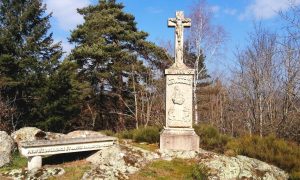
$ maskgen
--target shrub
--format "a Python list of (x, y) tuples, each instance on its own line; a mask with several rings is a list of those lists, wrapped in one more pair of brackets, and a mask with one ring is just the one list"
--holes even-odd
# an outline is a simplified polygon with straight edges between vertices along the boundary
[(290, 173), (292, 179), (300, 179), (300, 149), (299, 145), (279, 139), (272, 135), (262, 138), (258, 136), (244, 136), (233, 140), (229, 142), (226, 146), (227, 150), (228, 149), (234, 150), (237, 154), (239, 154), (254, 158), (273, 164), (285, 170)]
[(128, 139), (132, 139), (136, 142), (142, 142), (153, 143), (157, 143), (159, 142), (160, 134), (160, 128), (156, 127), (154, 127), (148, 126), (150, 127), (145, 127), (137, 129), (127, 130), (119, 132), (115, 135), (119, 138)]
[(99, 132), (102, 133), (108, 136), (115, 136), (115, 133), (111, 130), (103, 130)]
[(212, 150), (214, 151), (223, 153), (225, 149), (226, 144), (232, 139), (229, 136), (221, 134), (219, 132), (217, 129), (209, 125), (204, 124), (202, 125), (196, 125), (194, 126), (195, 132), (199, 135), (200, 139), (200, 147), (207, 150)]
[(133, 139), (134, 130), (127, 130), (119, 132), (116, 134), (118, 138), (129, 139)]
[(146, 128), (135, 129), (133, 135), (133, 140), (136, 142), (141, 142), (154, 143), (158, 143), (160, 138), (160, 129), (156, 127), (144, 127)]

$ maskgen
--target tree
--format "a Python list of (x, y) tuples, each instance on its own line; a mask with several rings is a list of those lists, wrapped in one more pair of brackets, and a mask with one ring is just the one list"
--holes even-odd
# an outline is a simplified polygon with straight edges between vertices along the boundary
[(199, 85), (201, 79), (207, 78), (206, 69), (204, 65), (204, 57), (207, 60), (211, 60), (216, 54), (220, 48), (226, 38), (226, 34), (222, 26), (214, 25), (211, 21), (213, 14), (212, 10), (207, 4), (205, 0), (199, 0), (192, 6), (190, 15), (189, 16), (192, 20), (192, 25), (187, 38), (188, 50), (189, 52), (194, 54), (194, 58), (192, 66), (196, 70), (194, 78), (194, 112), (195, 124), (199, 123), (198, 114), (197, 86)]
[[(85, 22), (77, 27), (72, 33), (70, 38), (70, 42), (75, 43), (76, 47), (71, 52), (70, 59), (76, 61), (79, 66), (79, 72), (82, 78), (91, 83), (96, 101), (92, 102), (88, 106), (96, 106), (99, 112), (93, 117), (98, 116), (98, 119), (111, 119), (110, 124), (118, 129), (124, 129), (127, 122), (126, 119), (134, 119), (137, 127), (137, 97), (138, 87), (144, 84), (148, 69), (154, 70), (166, 67), (166, 55), (163, 50), (151, 43), (145, 40), (148, 34), (142, 31), (137, 31), (135, 19), (133, 15), (123, 12), (124, 5), (113, 0), (100, 0), (98, 4), (77, 10), (84, 18)], [(117, 119), (116, 123), (113, 122)]]
[(50, 75), (54, 71), (58, 64), (58, 60), (62, 54), (62, 50), (59, 44), (54, 44), (53, 41), (52, 34), (47, 33), (50, 27), (49, 19), (51, 15), (45, 15), (46, 6), (42, 4), (42, 0), (2, 0), (0, 6), (0, 83), (0, 92), (2, 97), (9, 102), (15, 100), (16, 107), (18, 112), (21, 113), (21, 118), (25, 124), (32, 123), (31, 121), (34, 117), (31, 110), (38, 99), (37, 95), (40, 87), (44, 85), (46, 77)]
[(78, 117), (85, 99), (90, 93), (90, 85), (86, 82), (80, 82), (77, 77), (77, 65), (74, 63), (67, 60), (64, 60), (59, 66), (57, 70), (52, 73), (47, 80), (45, 86), (41, 90), (39, 95), (40, 99), (37, 103), (36, 111), (38, 116), (37, 117), (38, 121), (37, 122), (38, 127), (48, 131), (61, 132), (67, 132), (71, 130), (76, 129), (76, 124), (72, 124), (72, 120)]
[(243, 98), (247, 109), (245, 117), (248, 117), (246, 121), (250, 133), (258, 133), (262, 136), (267, 133), (263, 130), (271, 132), (273, 131), (266, 127), (274, 127), (274, 110), (276, 103), (276, 96), (279, 89), (278, 78), (278, 47), (276, 43), (277, 35), (268, 31), (259, 25), (260, 26), (255, 26), (255, 31), (250, 36), (250, 43), (248, 47), (237, 55), (238, 63), (237, 71), (235, 73), (236, 79), (233, 80), (234, 84), (238, 86), (240, 90), (239, 92)]
[(280, 53), (282, 58), (281, 65), (282, 63), (282, 74), (281, 79), (282, 85), (281, 87), (283, 91), (284, 97), (282, 101), (283, 102), (282, 107), (283, 110), (280, 122), (280, 126), (277, 131), (278, 135), (282, 137), (289, 138), (299, 141), (300, 128), (299, 127), (300, 122), (299, 118), (300, 112), (300, 106), (299, 102), (300, 96), (300, 63), (299, 59), (300, 53), (300, 7), (295, 4), (291, 4), (289, 11), (279, 13), (281, 17), (284, 21), (285, 37), (280, 43), (281, 45), (281, 49)]

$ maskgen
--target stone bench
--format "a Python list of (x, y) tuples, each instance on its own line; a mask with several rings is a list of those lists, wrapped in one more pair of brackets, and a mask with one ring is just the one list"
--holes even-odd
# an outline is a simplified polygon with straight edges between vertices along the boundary
[(21, 142), (19, 147), (22, 155), (28, 158), (28, 170), (38, 169), (42, 167), (42, 156), (52, 155), (57, 154), (77, 152), (88, 151), (99, 150), (105, 147), (111, 146), (115, 144), (118, 138), (103, 136), (97, 137), (74, 138), (65, 139), (47, 140), (25, 141)]

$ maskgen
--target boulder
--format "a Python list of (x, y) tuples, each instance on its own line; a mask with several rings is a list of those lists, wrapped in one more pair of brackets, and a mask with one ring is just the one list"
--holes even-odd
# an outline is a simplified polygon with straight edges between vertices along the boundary
[(17, 144), (22, 141), (28, 141), (41, 140), (46, 139), (47, 135), (45, 132), (37, 128), (33, 127), (24, 127), (14, 132), (11, 136)]
[(1, 144), (0, 149), (0, 167), (4, 166), (6, 164), (10, 163), (10, 162), (12, 158), (11, 152), (12, 152), (14, 145), (13, 139), (4, 131), (0, 131), (0, 140)]
[(65, 137), (66, 135), (61, 133), (47, 132), (46, 133), (46, 139), (49, 140), (61, 139)]
[(285, 180), (289, 178), (288, 174), (279, 168), (256, 159), (251, 158), (244, 156), (229, 157), (224, 155), (216, 154), (208, 151), (205, 153), (204, 151), (198, 155), (200, 155), (200, 163), (206, 167), (208, 171), (208, 179), (217, 179), (221, 180), (236, 179), (250, 179), (257, 180), (255, 179), (266, 180), (271, 180), (276, 179)]
[(115, 146), (103, 149), (99, 151), (91, 156), (87, 158), (87, 161), (91, 162), (92, 166), (92, 169), (86, 172), (82, 178), (82, 179), (86, 180), (103, 179), (109, 179), (113, 180), (122, 179), (128, 179), (130, 174), (137, 172), (140, 168), (144, 167), (149, 162), (159, 158), (159, 156), (157, 153), (148, 151), (140, 148), (129, 145), (115, 145)]
[(76, 130), (78, 131), (73, 131), (64, 136), (64, 138), (78, 138), (83, 137), (81, 138), (90, 137), (101, 136), (105, 136), (105, 135), (99, 132), (86, 130)]

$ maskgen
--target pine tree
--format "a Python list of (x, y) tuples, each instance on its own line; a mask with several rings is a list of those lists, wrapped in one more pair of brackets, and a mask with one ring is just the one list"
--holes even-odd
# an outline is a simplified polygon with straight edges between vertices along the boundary
[(78, 11), (84, 18), (85, 22), (72, 32), (70, 42), (77, 44), (70, 57), (78, 63), (80, 73), (84, 79), (89, 81), (93, 87), (96, 101), (93, 103), (97, 104), (97, 109), (103, 110), (97, 114), (104, 119), (110, 119), (114, 122), (110, 122), (112, 126), (116, 126), (120, 129), (124, 128), (126, 124), (126, 117), (131, 117), (134, 111), (134, 93), (131, 93), (133, 81), (137, 84), (141, 84), (147, 73), (149, 68), (157, 69), (164, 68), (166, 64), (166, 56), (163, 50), (146, 40), (148, 34), (137, 29), (134, 16), (123, 11), (124, 6), (114, 0), (100, 0), (98, 4), (84, 8)]
[(40, 99), (41, 100), (37, 101), (36, 117), (39, 121), (37, 122), (37, 126), (44, 130), (58, 132), (67, 132), (76, 128), (71, 123), (73, 119), (77, 118), (80, 113), (81, 107), (87, 95), (89, 95), (89, 84), (79, 82), (77, 78), (77, 66), (75, 63), (65, 60), (59, 66), (57, 70), (52, 73), (47, 80), (45, 86), (40, 89)]
[(42, 0), (2, 0), (0, 4), (0, 91), (2, 98), (9, 102), (13, 101), (21, 115), (20, 121), (23, 121), (23, 125), (35, 123), (33, 121), (36, 116), (36, 103), (40, 98), (40, 89), (45, 86), (46, 80), (55, 70), (59, 63), (58, 59), (62, 56), (62, 50), (60, 44), (54, 44), (53, 42), (52, 33), (48, 33), (50, 26), (49, 19), (51, 15), (45, 15), (46, 6), (42, 4)]

